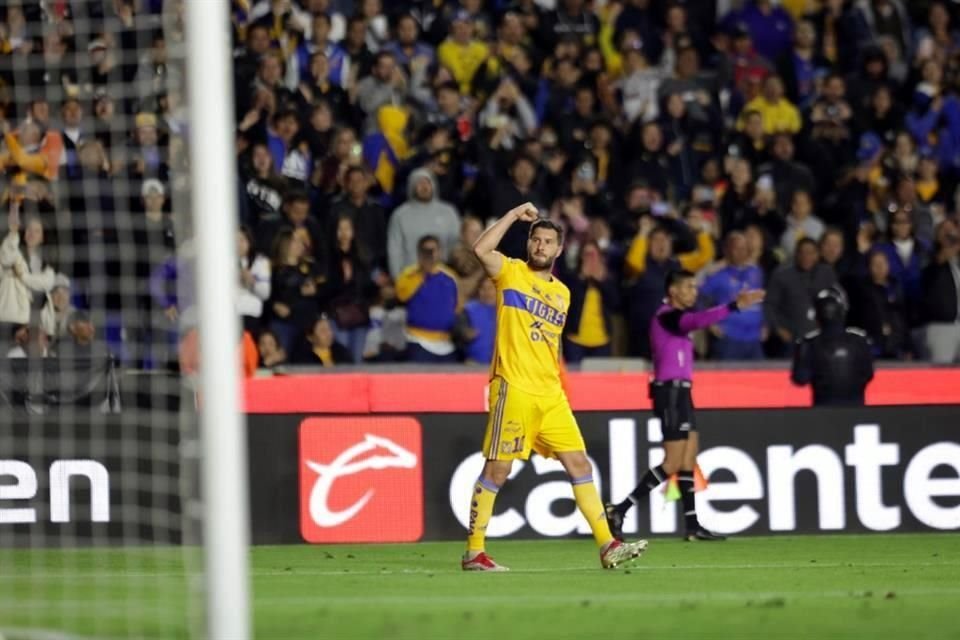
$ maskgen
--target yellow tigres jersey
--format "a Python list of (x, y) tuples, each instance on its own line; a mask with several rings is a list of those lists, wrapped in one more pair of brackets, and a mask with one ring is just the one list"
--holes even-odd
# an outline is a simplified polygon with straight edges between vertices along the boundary
[(546, 281), (536, 276), (525, 262), (504, 257), (501, 271), (494, 280), (497, 288), (497, 312), (495, 346), (491, 367), (491, 378), (500, 376), (517, 389), (536, 395), (553, 395), (562, 392), (559, 359), (561, 337), (570, 303), (569, 289), (556, 278)]

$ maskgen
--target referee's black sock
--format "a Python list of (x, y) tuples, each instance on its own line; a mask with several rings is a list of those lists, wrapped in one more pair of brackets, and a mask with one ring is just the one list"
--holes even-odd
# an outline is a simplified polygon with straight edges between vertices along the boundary
[(667, 474), (662, 465), (656, 467), (650, 468), (627, 498), (616, 506), (617, 511), (622, 515), (626, 513), (633, 506), (639, 504), (643, 497), (647, 495), (667, 478)]
[(692, 471), (680, 471), (678, 475), (678, 482), (684, 514), (684, 520), (686, 531), (688, 534), (696, 531), (700, 527), (696, 513), (695, 498), (694, 476)]

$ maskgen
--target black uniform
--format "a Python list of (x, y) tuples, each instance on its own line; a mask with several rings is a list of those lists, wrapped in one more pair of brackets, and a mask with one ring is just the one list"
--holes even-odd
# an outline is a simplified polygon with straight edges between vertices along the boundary
[(872, 379), (874, 374), (872, 348), (866, 333), (858, 328), (844, 328), (843, 323), (846, 312), (846, 300), (842, 292), (832, 289), (820, 292), (815, 303), (820, 329), (808, 334), (798, 342), (793, 361), (792, 380), (797, 385), (811, 384), (813, 388), (813, 405), (818, 406), (864, 406), (865, 387)]

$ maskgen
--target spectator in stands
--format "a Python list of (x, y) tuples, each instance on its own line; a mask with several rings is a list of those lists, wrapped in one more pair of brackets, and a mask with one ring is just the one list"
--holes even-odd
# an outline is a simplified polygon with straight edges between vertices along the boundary
[[(312, 15), (309, 36), (298, 43), (296, 50), (286, 63), (292, 67), (289, 73), (295, 76), (301, 84), (311, 80), (314, 56), (322, 55), (325, 63), (333, 53), (335, 45), (330, 37), (331, 29), (331, 18), (326, 12), (318, 11)], [(324, 80), (328, 79), (325, 74)]]
[(794, 192), (792, 199), (790, 211), (786, 218), (786, 228), (781, 237), (781, 246), (786, 257), (790, 259), (798, 241), (802, 238), (810, 238), (818, 243), (825, 230), (823, 222), (813, 212), (813, 200), (810, 193), (802, 189)]
[(88, 313), (82, 310), (74, 310), (67, 322), (67, 334), (57, 342), (54, 351), (56, 356), (62, 359), (79, 360), (85, 360), (98, 359), (107, 357), (108, 353), (105, 345), (97, 341), (95, 328)]
[(451, 332), (454, 328), (459, 301), (455, 274), (442, 264), (440, 239), (433, 235), (425, 235), (417, 242), (417, 262), (404, 269), (397, 278), (396, 289), (397, 300), (407, 307), (407, 358), (414, 362), (452, 362), (456, 360), (455, 348), (451, 338)]
[(357, 121), (356, 112), (350, 101), (350, 97), (344, 88), (330, 80), (329, 54), (319, 50), (311, 56), (310, 61), (308, 82), (301, 82), (298, 88), (300, 96), (308, 103), (317, 107), (326, 105), (332, 115), (336, 120), (353, 124)]
[(826, 227), (818, 242), (822, 262), (832, 268), (839, 282), (845, 282), (852, 277), (862, 275), (865, 269), (864, 255), (859, 252), (859, 248), (851, 255), (846, 252), (845, 242), (842, 230), (835, 227)]
[(891, 277), (901, 284), (905, 298), (912, 307), (920, 299), (922, 272), (929, 260), (929, 246), (923, 243), (914, 233), (913, 219), (909, 210), (895, 210), (890, 215), (889, 230), (890, 228), (889, 240), (878, 244), (877, 249), (887, 257), (888, 267)]
[(901, 106), (895, 101), (891, 87), (886, 84), (881, 84), (872, 93), (868, 107), (859, 112), (864, 118), (861, 126), (863, 131), (873, 133), (888, 144), (893, 143), (897, 132), (904, 120), (904, 115)]
[(772, 0), (748, 0), (742, 8), (727, 15), (724, 19), (727, 24), (736, 23), (743, 24), (750, 33), (758, 53), (765, 57), (769, 61), (774, 61), (789, 48), (793, 35), (793, 20), (789, 14)]
[[(777, 75), (770, 75), (764, 81), (762, 94), (746, 104), (744, 108), (744, 112), (756, 111), (762, 115), (764, 132), (768, 134), (783, 133), (796, 134), (800, 131), (802, 124), (800, 113), (796, 106), (785, 97), (782, 80)], [(742, 119), (738, 128), (743, 129)]]
[(519, 141), (532, 135), (537, 127), (538, 122), (532, 106), (511, 78), (505, 77), (500, 83), (479, 116), (480, 123), (490, 131), (489, 147), (493, 150), (513, 150), (519, 145)]
[[(631, 148), (625, 149), (625, 153), (636, 153), (627, 171), (630, 180), (635, 182), (641, 180), (660, 194), (669, 194), (672, 175), (670, 171), (670, 160), (664, 148), (664, 135), (658, 123), (649, 122), (644, 124), (640, 130), (638, 149), (634, 152)], [(628, 198), (630, 191), (634, 188), (632, 184), (627, 190)]]
[(24, 184), (29, 176), (37, 176), (54, 181), (58, 176), (62, 145), (48, 142), (50, 140), (59, 140), (59, 134), (54, 138), (43, 135), (43, 131), (35, 121), (27, 119), (22, 121), (16, 131), (11, 131), (6, 120), (0, 122), (0, 132), (4, 137), (5, 149), (0, 152), (0, 169), (13, 173), (19, 183)]
[(402, 104), (407, 95), (408, 81), (403, 71), (396, 63), (393, 54), (385, 51), (380, 51), (375, 56), (371, 75), (366, 77), (359, 81), (356, 92), (356, 103), (366, 116), (365, 132), (370, 133), (377, 131), (377, 113), (380, 107), (389, 104), (393, 105)]
[[(538, 165), (530, 156), (520, 153), (514, 156), (510, 169), (509, 179), (501, 179), (496, 182), (492, 190), (489, 208), (486, 212), (488, 217), (493, 217), (525, 202), (531, 202), (540, 209), (548, 209), (548, 200), (540, 192), (536, 185)], [(507, 232), (500, 244), (499, 250), (506, 256), (524, 260), (528, 252), (526, 248), (530, 224), (517, 222)]]
[(265, 144), (257, 143), (252, 146), (250, 154), (250, 166), (245, 170), (244, 187), (245, 195), (242, 222), (256, 233), (256, 240), (254, 244), (258, 250), (262, 252), (270, 247), (273, 232), (281, 223), (281, 208), (283, 204), (284, 180), (274, 171), (273, 158)]
[(836, 277), (832, 269), (819, 261), (819, 249), (815, 240), (806, 237), (798, 240), (792, 263), (781, 266), (773, 275), (768, 286), (764, 307), (766, 321), (772, 332), (781, 342), (773, 348), (781, 355), (791, 353), (794, 343), (817, 327), (814, 312), (813, 302), (817, 294), (835, 283)]
[(271, 268), (269, 260), (255, 249), (253, 235), (249, 227), (241, 227), (238, 233), (238, 247), (240, 279), (238, 290), (237, 309), (241, 316), (244, 329), (256, 335), (260, 326), (264, 303), (269, 300), (271, 292)]
[(937, 227), (933, 259), (923, 272), (921, 308), (926, 325), (926, 344), (934, 363), (945, 364), (960, 362), (960, 256), (960, 230), (953, 220), (947, 219)]
[(742, 118), (744, 123), (743, 131), (738, 133), (734, 134), (729, 150), (733, 156), (744, 159), (753, 167), (759, 167), (768, 161), (770, 152), (769, 146), (769, 139), (763, 127), (763, 115), (757, 111), (750, 110), (743, 112)]
[(287, 364), (288, 359), (286, 352), (279, 343), (276, 335), (271, 330), (265, 330), (260, 333), (257, 342), (258, 353), (260, 357), (258, 365), (260, 368), (271, 369)]
[(336, 225), (341, 218), (349, 218), (352, 222), (358, 249), (367, 256), (372, 268), (381, 269), (386, 267), (386, 217), (382, 206), (377, 203), (368, 196), (371, 185), (371, 178), (366, 170), (360, 166), (351, 166), (346, 171), (344, 179), (345, 184), (344, 193), (332, 203), (329, 214), (330, 221), (328, 237), (336, 237)]
[(578, 364), (584, 357), (609, 357), (612, 352), (611, 346), (613, 329), (612, 316), (619, 308), (619, 293), (614, 279), (608, 271), (605, 257), (599, 245), (591, 239), (582, 246), (578, 257), (579, 265), (576, 273), (568, 282), (571, 297), (563, 341), (563, 350), (565, 361)]
[[(327, 258), (327, 244), (325, 240), (326, 236), (322, 227), (315, 217), (310, 215), (310, 199), (304, 191), (292, 190), (285, 196), (283, 207), (284, 219), (281, 226), (291, 228), (300, 239), (307, 254), (311, 256), (317, 265), (325, 265)], [(276, 229), (270, 233), (271, 237), (276, 237)]]
[(49, 297), (41, 313), (41, 325), (53, 344), (67, 334), (67, 323), (72, 313), (76, 310), (71, 301), (71, 284), (69, 278), (61, 272), (55, 275), (54, 284)]
[(787, 97), (802, 110), (812, 106), (816, 93), (816, 76), (831, 65), (816, 49), (816, 29), (810, 21), (803, 21), (797, 25), (792, 48), (779, 56), (776, 61), (778, 74), (783, 78)]
[(640, 218), (640, 230), (635, 237), (625, 260), (624, 270), (630, 279), (625, 291), (624, 302), (627, 319), (630, 355), (636, 357), (650, 357), (649, 336), (650, 322), (656, 310), (662, 303), (666, 278), (670, 272), (685, 269), (695, 272), (711, 261), (714, 254), (713, 240), (705, 232), (697, 235), (698, 250), (673, 256), (673, 237), (664, 227), (658, 226), (651, 215)]
[(350, 166), (362, 166), (362, 148), (357, 139), (355, 131), (348, 127), (342, 127), (334, 133), (333, 143), (327, 155), (317, 164), (311, 179), (312, 185), (316, 188), (326, 197), (332, 199), (339, 195), (343, 177)]
[(769, 246), (768, 237), (764, 229), (758, 224), (748, 224), (743, 231), (747, 244), (749, 264), (757, 265), (763, 273), (763, 281), (767, 283), (780, 263), (779, 258)]
[(458, 288), (463, 299), (473, 299), (484, 277), (482, 266), (475, 254), (472, 247), (484, 229), (483, 221), (472, 215), (465, 215), (462, 220), (459, 240), (450, 253), (448, 264), (458, 276)]
[[(330, 59), (331, 80), (339, 84), (352, 95), (355, 91), (359, 79), (366, 76), (373, 62), (373, 54), (366, 45), (366, 21), (363, 17), (356, 15), (349, 18), (346, 24), (345, 37), (335, 47)], [(331, 34), (331, 39), (336, 41), (335, 24)]]
[(459, 316), (457, 330), (462, 347), (464, 358), (467, 363), (489, 364), (493, 356), (496, 327), (496, 288), (492, 280), (488, 278), (483, 278), (480, 283), (475, 296), (464, 305), (463, 310)]
[(127, 168), (128, 176), (133, 179), (154, 177), (166, 182), (169, 178), (169, 167), (166, 150), (160, 139), (156, 114), (148, 112), (140, 112), (135, 119), (136, 128), (134, 134), (135, 146), (133, 150), (133, 156)]
[(639, 118), (643, 123), (656, 120), (659, 114), (659, 104), (658, 91), (663, 75), (661, 70), (650, 65), (643, 51), (643, 44), (638, 37), (625, 41), (622, 47), (624, 64), (623, 75), (618, 84), (623, 114), (628, 122), (632, 123)]
[(409, 74), (411, 69), (420, 65), (429, 66), (435, 63), (436, 55), (433, 48), (428, 44), (420, 40), (420, 26), (413, 14), (401, 14), (395, 21), (395, 39), (385, 44), (382, 50), (392, 54), (397, 63), (404, 67)]
[(456, 209), (449, 204), (437, 199), (435, 178), (431, 172), (425, 169), (419, 169), (412, 173), (407, 183), (407, 201), (395, 210), (390, 219), (387, 231), (387, 256), (391, 276), (397, 278), (402, 270), (418, 261), (420, 240), (427, 235), (434, 235), (438, 240), (440, 253), (438, 257), (441, 261), (445, 260), (448, 252), (455, 244), (459, 235), (460, 221)]
[(780, 238), (786, 228), (785, 218), (778, 208), (777, 193), (770, 175), (762, 175), (756, 182), (752, 208), (753, 218), (749, 221), (758, 223), (771, 238)]
[(336, 340), (348, 348), (354, 362), (362, 362), (366, 339), (366, 334), (370, 324), (369, 307), (375, 290), (369, 258), (357, 241), (353, 220), (350, 216), (342, 216), (336, 220), (335, 244), (330, 253), (331, 257), (328, 271), (328, 291), (330, 314), (333, 323)]
[(83, 109), (79, 100), (75, 98), (68, 98), (61, 104), (61, 117), (63, 124), (63, 128), (60, 133), (63, 144), (63, 153), (59, 163), (64, 167), (67, 177), (74, 177), (79, 170), (80, 165), (77, 150), (80, 143), (89, 137), (89, 132), (84, 131), (83, 124), (84, 124)]
[(799, 190), (805, 190), (812, 199), (816, 193), (816, 181), (814, 175), (809, 168), (795, 160), (795, 147), (792, 136), (783, 133), (773, 136), (771, 145), (771, 157), (769, 162), (758, 167), (756, 172), (760, 175), (769, 175), (773, 182), (773, 186), (777, 194), (777, 207), (782, 211), (787, 211), (792, 207), (794, 193)]
[(449, 70), (464, 95), (469, 93), (472, 80), (474, 75), (489, 54), (489, 49), (487, 45), (474, 37), (474, 25), (468, 11), (460, 9), (454, 14), (449, 35), (438, 48), (437, 55), (440, 64)]
[(50, 348), (49, 338), (40, 326), (32, 325), (24, 325), (16, 329), (13, 339), (14, 345), (7, 353), (7, 357), (13, 359), (32, 358), (46, 358), (52, 356)]
[[(701, 295), (715, 305), (723, 305), (735, 301), (740, 291), (762, 289), (764, 284), (763, 274), (759, 266), (749, 263), (750, 256), (746, 237), (743, 233), (735, 231), (727, 234), (724, 245), (724, 255), (726, 266), (708, 276), (700, 290)], [(762, 307), (755, 306), (730, 315), (726, 319), (709, 329), (713, 337), (712, 356), (721, 360), (758, 360), (764, 357), (762, 343), (766, 337)]]
[(319, 286), (323, 284), (324, 280), (311, 256), (307, 252), (301, 236), (290, 229), (281, 229), (274, 241), (274, 250), (272, 254), (272, 277), (269, 320), (269, 328), (277, 337), (282, 348), (290, 354), (298, 337), (308, 330), (319, 309)]
[(736, 230), (743, 230), (748, 224), (757, 222), (757, 218), (754, 203), (756, 192), (751, 165), (747, 160), (741, 157), (736, 157), (731, 160), (730, 183), (720, 203), (719, 212), (722, 229), (724, 233)]
[(906, 309), (906, 301), (901, 284), (892, 275), (886, 253), (875, 248), (867, 255), (867, 272), (848, 283), (847, 289), (850, 300), (850, 312), (849, 323), (866, 331), (871, 341), (875, 357), (887, 359), (902, 358), (909, 349), (909, 336)]
[(367, 340), (364, 351), (364, 360), (370, 362), (391, 362), (402, 360), (405, 355), (407, 347), (406, 330), (406, 309), (398, 303), (395, 288), (391, 282), (387, 282), (381, 285), (377, 298), (370, 308), (371, 325), (367, 335)]
[(308, 364), (326, 367), (345, 364), (353, 364), (349, 350), (334, 340), (334, 332), (329, 318), (325, 315), (320, 315), (310, 325), (305, 341), (301, 341), (301, 346), (295, 353), (293, 360), (294, 364)]
[(22, 238), (20, 232), (21, 226), (18, 204), (13, 204), (8, 223), (8, 232), (0, 247), (0, 322), (22, 324), (30, 323), (35, 312), (42, 307), (47, 294), (53, 287), (55, 279), (55, 271), (44, 259), (44, 227), (38, 217), (28, 217), (23, 225)]

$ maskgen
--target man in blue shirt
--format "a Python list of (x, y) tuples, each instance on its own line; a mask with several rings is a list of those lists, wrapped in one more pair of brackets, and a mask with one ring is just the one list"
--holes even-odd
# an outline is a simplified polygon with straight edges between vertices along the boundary
[[(763, 288), (763, 271), (756, 265), (748, 263), (749, 254), (745, 237), (741, 232), (732, 232), (727, 235), (724, 250), (727, 266), (709, 276), (701, 288), (702, 295), (714, 304), (727, 304), (735, 300), (740, 291)], [(730, 315), (710, 330), (716, 337), (713, 354), (716, 359), (727, 360), (754, 360), (763, 358), (762, 346), (764, 323), (762, 308), (755, 306)]]
[(729, 30), (734, 24), (742, 24), (750, 34), (757, 52), (772, 63), (781, 55), (789, 50), (792, 42), (794, 25), (789, 13), (769, 0), (750, 0), (742, 9), (731, 11), (723, 20), (724, 25)]

